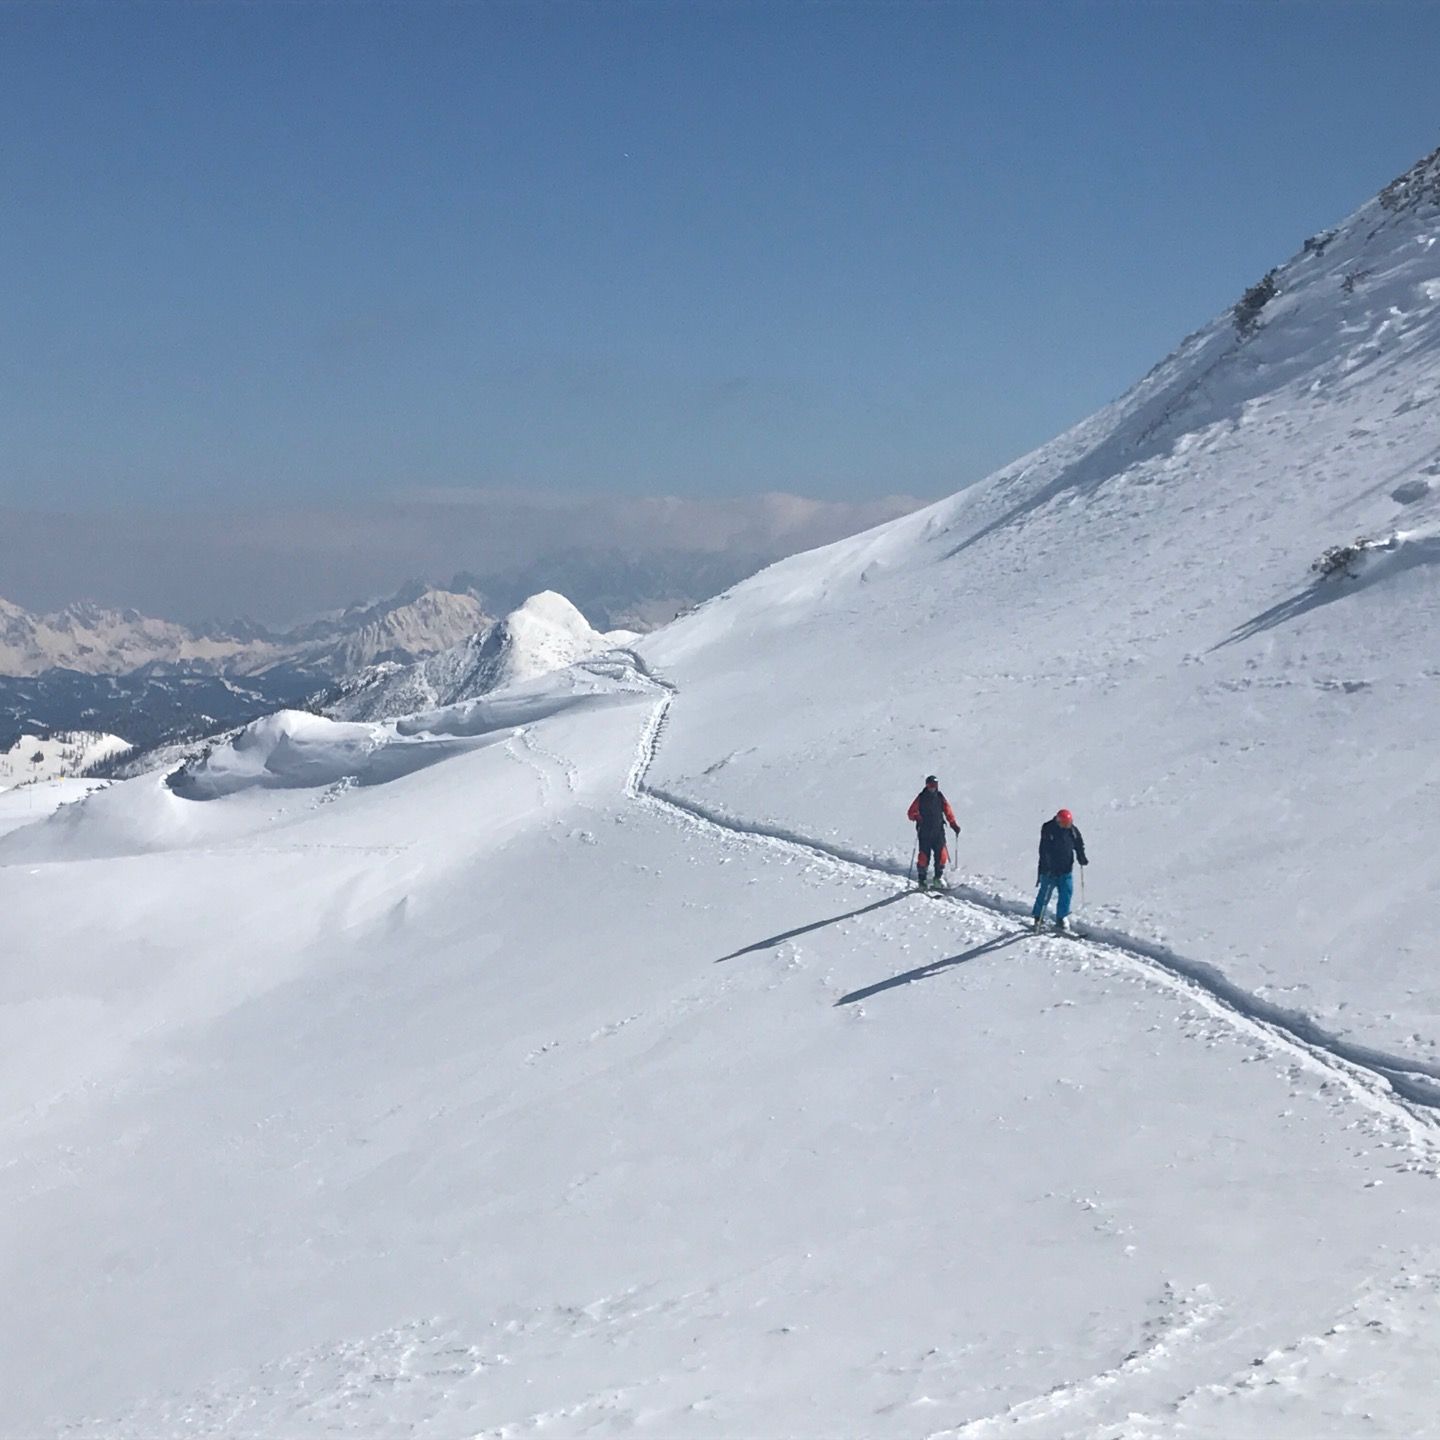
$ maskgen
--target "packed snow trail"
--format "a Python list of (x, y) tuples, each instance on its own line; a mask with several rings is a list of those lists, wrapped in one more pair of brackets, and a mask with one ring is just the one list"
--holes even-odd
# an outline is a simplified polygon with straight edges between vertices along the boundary
[[(1068, 943), (1082, 943), (1110, 958), (1115, 964), (1198, 1004), (1234, 1028), (1293, 1052), (1305, 1065), (1341, 1081), (1361, 1104), (1399, 1125), (1429, 1161), (1429, 1173), (1440, 1175), (1440, 1126), (1433, 1113), (1440, 1110), (1440, 1067), (1350, 1042), (1324, 1029), (1310, 1016), (1277, 1005), (1234, 984), (1213, 967), (1112, 929), (1083, 925)], [(686, 824), (713, 829), (836, 866), (892, 877), (909, 873), (876, 857), (824, 844), (781, 827), (747, 824), (648, 784), (647, 777), (658, 753), (678, 687), (655, 671), (635, 650), (618, 650), (633, 674), (659, 691), (659, 698), (642, 732), (626, 785), (627, 794), (639, 803), (664, 810)], [(1029, 918), (1029, 906), (962, 885), (949, 890), (951, 901), (995, 919)], [(872, 994), (911, 977), (905, 975), (869, 988)]]

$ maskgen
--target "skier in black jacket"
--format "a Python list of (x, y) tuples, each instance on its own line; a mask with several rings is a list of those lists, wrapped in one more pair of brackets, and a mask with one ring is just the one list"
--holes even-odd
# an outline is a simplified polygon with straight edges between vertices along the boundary
[(1034, 930), (1038, 932), (1043, 928), (1044, 917), (1052, 892), (1057, 895), (1056, 931), (1068, 931), (1067, 920), (1073, 895), (1073, 868), (1076, 861), (1083, 867), (1088, 864), (1083, 838), (1069, 810), (1061, 808), (1054, 818), (1043, 823), (1040, 835), (1037, 880), (1038, 891), (1032, 912)]
[(937, 776), (931, 775), (926, 778), (925, 786), (912, 803), (907, 813), (908, 817), (917, 826), (917, 855), (918, 889), (927, 889), (927, 873), (932, 852), (935, 860), (934, 889), (941, 889), (943, 869), (949, 858), (945, 842), (946, 823), (957, 837), (960, 829), (949, 803), (939, 789)]

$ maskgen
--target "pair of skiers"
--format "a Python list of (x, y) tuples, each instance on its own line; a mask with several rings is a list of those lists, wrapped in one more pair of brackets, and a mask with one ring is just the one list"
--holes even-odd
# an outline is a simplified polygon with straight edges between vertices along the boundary
[[(1037, 894), (1032, 911), (1033, 929), (1041, 931), (1052, 894), (1056, 896), (1056, 930), (1062, 932), (1068, 931), (1067, 919), (1073, 898), (1073, 870), (1077, 861), (1082, 867), (1088, 864), (1083, 838), (1069, 810), (1063, 808), (1043, 824), (1040, 835), (1037, 880)], [(916, 825), (918, 888), (943, 889), (943, 871), (948, 859), (945, 831), (947, 825), (956, 837), (961, 831), (950, 804), (940, 790), (937, 777), (931, 774), (907, 811), (908, 817)], [(932, 855), (934, 859), (934, 882), (928, 878)]]

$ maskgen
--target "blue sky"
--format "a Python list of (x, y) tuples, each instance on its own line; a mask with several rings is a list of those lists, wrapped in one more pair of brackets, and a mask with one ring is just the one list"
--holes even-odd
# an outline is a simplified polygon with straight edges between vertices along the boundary
[(133, 3), (0, 6), (0, 505), (93, 511), (118, 506), (342, 506), (415, 490), (482, 488), (724, 496), (779, 489), (845, 499), (894, 491), (937, 496), (983, 474), (1109, 400), (1248, 284), (1440, 142), (1433, 65), (1440, 48), (1440, 5), (1429, 3), (766, 3)]

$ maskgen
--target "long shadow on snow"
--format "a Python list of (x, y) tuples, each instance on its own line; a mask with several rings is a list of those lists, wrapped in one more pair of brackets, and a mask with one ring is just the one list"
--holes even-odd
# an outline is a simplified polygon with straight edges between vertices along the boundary
[(721, 963), (745, 955), (772, 948), (786, 941), (852, 918), (867, 914), (904, 898), (911, 892), (901, 891), (864, 906), (842, 914), (824, 919), (760, 940), (718, 959), (715, 963)]
[(857, 1002), (887, 990), (928, 978), (944, 970), (1005, 948), (1025, 938), (1024, 932), (998, 936), (968, 951), (936, 961), (847, 994), (835, 1002), (836, 1007)]
[(1300, 592), (1273, 606), (1238, 627), (1225, 639), (1210, 648), (1212, 653), (1298, 618), (1302, 614), (1340, 599), (1353, 592), (1353, 588), (1344, 588), (1334, 581), (1317, 581)]
[(1349, 597), (1412, 568), (1440, 563), (1440, 537), (1429, 536), (1416, 539), (1397, 538), (1387, 545), (1377, 546), (1366, 555), (1367, 567), (1359, 573), (1336, 577), (1323, 577), (1312, 582), (1303, 590), (1250, 619), (1213, 647), (1212, 653), (1284, 624), (1309, 611)]

